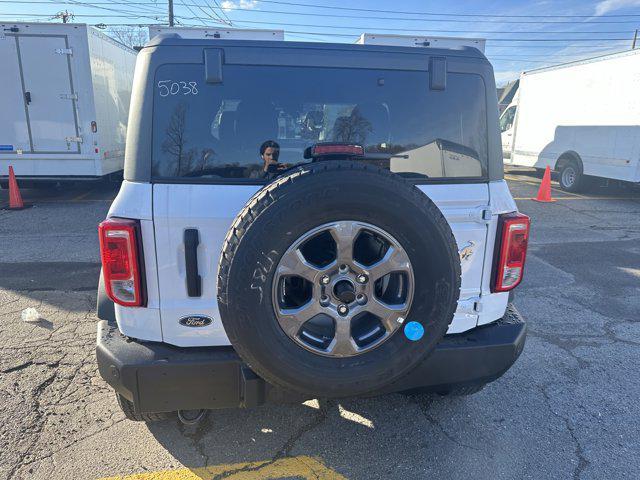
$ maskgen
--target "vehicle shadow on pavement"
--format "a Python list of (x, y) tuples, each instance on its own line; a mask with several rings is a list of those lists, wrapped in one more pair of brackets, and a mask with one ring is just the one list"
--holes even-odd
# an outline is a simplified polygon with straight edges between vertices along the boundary
[[(159, 443), (179, 462), (190, 469), (191, 473), (203, 479), (224, 478), (249, 468), (257, 473), (283, 459), (301, 456), (317, 459), (329, 468), (349, 478), (363, 478), (364, 464), (354, 458), (376, 457), (375, 463), (380, 465), (415, 464), (413, 457), (419, 448), (431, 449), (433, 443), (442, 442), (443, 431), (437, 419), (443, 408), (448, 409), (453, 402), (458, 409), (466, 410), (464, 400), (443, 399), (436, 395), (413, 395), (393, 394), (379, 397), (343, 400), (308, 401), (301, 405), (269, 405), (248, 410), (228, 410), (210, 411), (207, 417), (196, 425), (184, 425), (176, 420), (148, 424), (148, 429)], [(398, 444), (384, 448), (379, 448), (390, 441), (389, 436), (396, 436), (399, 432), (403, 434)], [(415, 447), (408, 450), (402, 447), (408, 439)], [(408, 457), (397, 458), (399, 452)], [(306, 478), (300, 471), (296, 477)]]
[(97, 289), (100, 272), (100, 265), (88, 262), (40, 262), (18, 263), (0, 263), (0, 290), (11, 292), (15, 298), (21, 298), (26, 306), (36, 307), (44, 303), (48, 305), (55, 311), (73, 311), (78, 312), (86, 310), (87, 305), (68, 301), (68, 295), (61, 294), (64, 292), (82, 295), (87, 294), (93, 295), (90, 303), (95, 306), (95, 293)]

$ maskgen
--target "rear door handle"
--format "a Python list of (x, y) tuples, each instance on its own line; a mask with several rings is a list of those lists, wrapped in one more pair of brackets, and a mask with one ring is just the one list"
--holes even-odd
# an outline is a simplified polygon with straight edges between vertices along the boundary
[(199, 243), (199, 231), (196, 229), (185, 229), (184, 234), (185, 260), (187, 293), (189, 297), (200, 297), (202, 293), (201, 282), (201, 276), (199, 275), (198, 268), (197, 251)]

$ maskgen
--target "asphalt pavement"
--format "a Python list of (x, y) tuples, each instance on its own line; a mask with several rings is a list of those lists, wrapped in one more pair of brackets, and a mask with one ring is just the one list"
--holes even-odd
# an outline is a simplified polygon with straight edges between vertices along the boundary
[[(579, 196), (554, 190), (556, 203), (542, 204), (531, 201), (541, 180), (530, 172), (512, 171), (506, 176), (521, 211), (532, 217), (532, 235), (524, 283), (517, 290), (515, 303), (528, 322), (529, 334), (522, 357), (503, 377), (473, 396), (457, 398), (394, 395), (372, 398), (213, 412), (197, 426), (184, 426), (175, 419), (150, 425), (124, 420), (110, 388), (99, 378), (94, 361), (95, 325), (95, 293), (98, 271), (96, 224), (104, 218), (115, 191), (106, 187), (22, 193), (31, 208), (0, 213), (0, 479), (236, 479), (275, 478), (371, 479), (414, 478), (534, 479), (549, 478), (595, 479), (637, 478), (640, 471), (640, 417), (637, 413), (640, 390), (640, 188), (599, 187)], [(36, 324), (21, 321), (21, 313), (27, 307), (35, 307), (43, 318)], [(0, 192), (0, 206), (6, 199), (6, 192)]]

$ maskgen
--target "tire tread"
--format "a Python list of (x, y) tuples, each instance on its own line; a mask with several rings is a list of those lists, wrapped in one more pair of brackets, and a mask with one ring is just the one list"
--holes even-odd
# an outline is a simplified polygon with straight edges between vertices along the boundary
[[(449, 237), (445, 239), (451, 250), (451, 254), (457, 256), (458, 249), (456, 241), (446, 219), (437, 206), (422, 192), (413, 184), (402, 177), (382, 168), (357, 162), (341, 161), (326, 161), (322, 162), (304, 165), (267, 185), (253, 195), (234, 220), (224, 240), (218, 268), (217, 284), (218, 288), (218, 302), (223, 305), (227, 304), (228, 289), (230, 269), (241, 240), (242, 235), (265, 210), (279, 198), (276, 192), (288, 184), (295, 184), (310, 175), (316, 175), (335, 170), (348, 171), (365, 171), (386, 177), (397, 185), (398, 190), (405, 189), (409, 191), (414, 200), (424, 208), (427, 215), (431, 215), (441, 232), (447, 232)], [(285, 384), (276, 377), (270, 374), (259, 365), (247, 362), (254, 371), (269, 383), (288, 389), (295, 389), (294, 385)], [(240, 357), (246, 361), (254, 356), (238, 340), (233, 329), (225, 328), (227, 336)], [(460, 261), (452, 262), (455, 266), (455, 284), (453, 288), (459, 292), (461, 281), (461, 270)], [(457, 305), (452, 305), (450, 318), (448, 326), (452, 320)], [(348, 385), (354, 385), (359, 382), (351, 380)], [(445, 329), (440, 334), (447, 333)]]

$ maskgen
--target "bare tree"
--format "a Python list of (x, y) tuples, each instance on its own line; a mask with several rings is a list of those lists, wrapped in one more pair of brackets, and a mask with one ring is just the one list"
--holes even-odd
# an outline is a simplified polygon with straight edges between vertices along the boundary
[(132, 48), (144, 45), (148, 40), (148, 35), (145, 28), (134, 26), (122, 26), (118, 27), (112, 27), (107, 30), (108, 35), (117, 41), (131, 48)]
[(175, 165), (174, 170), (174, 175), (180, 176), (184, 166), (190, 164), (191, 157), (190, 152), (186, 152), (186, 140), (185, 136), (186, 122), (186, 115), (187, 107), (184, 103), (180, 103), (175, 108), (165, 132), (166, 136), (162, 144), (162, 151), (172, 157), (172, 161)]
[(371, 122), (364, 117), (360, 112), (359, 108), (355, 107), (349, 116), (342, 116), (337, 119), (334, 125), (333, 132), (333, 141), (364, 144), (369, 133), (373, 131)]

